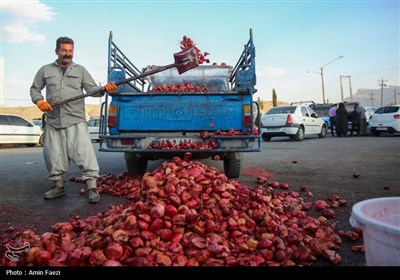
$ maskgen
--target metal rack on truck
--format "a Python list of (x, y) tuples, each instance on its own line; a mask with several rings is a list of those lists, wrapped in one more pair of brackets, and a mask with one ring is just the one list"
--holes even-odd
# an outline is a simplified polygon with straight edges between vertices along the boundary
[[(255, 54), (252, 31), (250, 29), (250, 38), (235, 66), (209, 65), (201, 65), (184, 73), (179, 74), (176, 67), (119, 85), (116, 93), (106, 95), (101, 108), (100, 143), (99, 151), (110, 152), (123, 152), (128, 172), (133, 175), (142, 175), (146, 172), (148, 160), (169, 159), (175, 156), (184, 157), (186, 153), (191, 153), (191, 158), (220, 158), (223, 162), (225, 175), (230, 178), (240, 177), (240, 172), (243, 152), (261, 152), (261, 142), (254, 123), (260, 111), (258, 102), (252, 99), (256, 91)], [(108, 46), (108, 82), (116, 82), (142, 75), (155, 67), (137, 68), (115, 43), (110, 31)], [(153, 92), (153, 88), (169, 84), (185, 84), (208, 88), (208, 92)], [(181, 143), (186, 143), (178, 149), (174, 148)], [(189, 143), (199, 143), (197, 148)]]

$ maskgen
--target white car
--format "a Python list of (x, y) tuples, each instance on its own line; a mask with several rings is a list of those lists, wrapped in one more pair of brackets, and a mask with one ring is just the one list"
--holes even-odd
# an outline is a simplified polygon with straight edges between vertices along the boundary
[[(100, 119), (98, 118), (94, 118), (87, 121), (88, 128), (91, 140), (94, 141), (98, 142), (100, 141), (99, 137), (100, 125)], [(108, 126), (107, 128), (107, 134), (108, 132)]]
[(42, 129), (34, 124), (30, 121), (21, 116), (9, 114), (0, 114), (0, 144), (25, 144), (30, 147), (35, 146), (41, 142), (39, 140), (42, 134)]
[(366, 115), (367, 125), (369, 121), (372, 116), (373, 115), (377, 108), (373, 107), (364, 107), (366, 111)]
[(32, 122), (33, 124), (41, 129), (42, 133), (42, 134), (39, 140), (39, 144), (42, 146), (44, 145), (44, 141), (45, 135), (44, 133), (45, 125), (42, 120), (43, 119), (33, 119)]
[(310, 107), (302, 105), (291, 105), (289, 106), (280, 106), (269, 109), (265, 114), (261, 116), (261, 136), (264, 141), (270, 141), (272, 137), (281, 136), (288, 136), (297, 141), (302, 141), (305, 136), (315, 135), (321, 138), (326, 137), (327, 129), (327, 125)]
[(376, 110), (370, 119), (368, 125), (370, 132), (375, 136), (379, 136), (382, 132), (391, 134), (400, 133), (400, 104), (396, 104), (398, 105), (393, 105), (381, 107)]
[(32, 123), (37, 126), (39, 127), (43, 127), (43, 123), (41, 119), (32, 119)]
[[(370, 107), (362, 106), (365, 108), (365, 112), (367, 124), (368, 124), (369, 120), (374, 113), (376, 109), (375, 107)], [(346, 105), (346, 109), (349, 114), (354, 110), (354, 105), (357, 104), (357, 105), (360, 103), (356, 102), (351, 102)], [(349, 126), (350, 128), (351, 126), (351, 120)]]

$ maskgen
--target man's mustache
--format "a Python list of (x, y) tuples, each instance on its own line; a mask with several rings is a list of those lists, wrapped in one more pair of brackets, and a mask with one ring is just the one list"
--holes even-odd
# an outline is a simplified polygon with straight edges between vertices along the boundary
[(66, 55), (62, 57), (65, 59), (71, 59), (72, 57), (73, 56)]

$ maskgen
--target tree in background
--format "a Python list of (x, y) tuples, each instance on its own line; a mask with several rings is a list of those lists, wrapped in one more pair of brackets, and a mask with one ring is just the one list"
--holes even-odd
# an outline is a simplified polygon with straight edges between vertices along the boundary
[[(264, 104), (260, 97), (258, 97), (257, 102), (259, 103), (260, 113), (261, 114), (263, 112)], [(256, 110), (254, 110), (256, 117), (254, 121), (254, 125), (257, 127), (258, 127), (258, 123), (259, 119), (258, 121), (257, 107), (255, 105), (254, 108)]]
[(264, 102), (260, 99), (262, 98), (258, 97), (258, 100), (257, 100), (259, 104), (260, 108), (260, 111), (263, 112), (264, 106)]
[(277, 99), (277, 95), (275, 89), (273, 89), (272, 92), (272, 99), (273, 107), (277, 107), (278, 105)]

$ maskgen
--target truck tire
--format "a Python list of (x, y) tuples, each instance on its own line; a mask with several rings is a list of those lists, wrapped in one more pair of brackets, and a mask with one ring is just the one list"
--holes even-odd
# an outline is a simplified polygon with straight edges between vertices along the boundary
[(235, 154), (236, 153), (231, 153), (225, 158), (224, 159), (224, 171), (225, 175), (229, 178), (237, 178), (240, 176), (241, 166), (241, 159), (240, 155), (238, 158)]
[(140, 159), (125, 159), (126, 163), (127, 170), (130, 175), (135, 176), (143, 176), (146, 171), (147, 171), (148, 160), (143, 158), (138, 158)]

